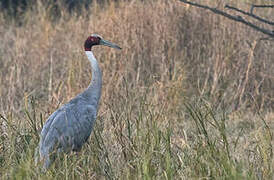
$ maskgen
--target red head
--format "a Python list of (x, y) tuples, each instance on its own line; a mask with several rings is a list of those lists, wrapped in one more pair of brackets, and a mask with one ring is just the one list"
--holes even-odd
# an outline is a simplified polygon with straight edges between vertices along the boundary
[(104, 40), (101, 36), (95, 34), (91, 34), (93, 35), (89, 36), (85, 42), (84, 47), (86, 52), (87, 51), (91, 51), (92, 46), (99, 45), (103, 45), (114, 48), (118, 49), (122, 49), (119, 46), (108, 41)]
[(100, 41), (102, 38), (100, 36), (96, 35), (93, 35), (89, 36), (85, 42), (84, 47), (85, 47), (85, 51), (91, 51), (92, 46), (97, 45), (99, 45)]

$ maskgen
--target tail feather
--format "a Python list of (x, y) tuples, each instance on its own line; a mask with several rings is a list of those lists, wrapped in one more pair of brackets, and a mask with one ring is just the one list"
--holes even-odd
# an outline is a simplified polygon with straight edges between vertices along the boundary
[(35, 151), (34, 157), (35, 159), (35, 164), (37, 167), (39, 163), (43, 163), (43, 171), (47, 171), (51, 164), (50, 156), (48, 151), (41, 151), (40, 146), (38, 146)]

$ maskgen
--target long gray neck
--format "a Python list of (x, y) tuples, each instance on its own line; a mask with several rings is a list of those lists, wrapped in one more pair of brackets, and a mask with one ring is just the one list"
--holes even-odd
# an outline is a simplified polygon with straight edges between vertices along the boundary
[(98, 63), (93, 54), (91, 51), (86, 51), (86, 54), (91, 64), (92, 72), (92, 78), (89, 86), (88, 87), (82, 94), (83, 97), (87, 98), (90, 104), (94, 104), (97, 106), (99, 102), (101, 94), (102, 84), (102, 74), (99, 66)]

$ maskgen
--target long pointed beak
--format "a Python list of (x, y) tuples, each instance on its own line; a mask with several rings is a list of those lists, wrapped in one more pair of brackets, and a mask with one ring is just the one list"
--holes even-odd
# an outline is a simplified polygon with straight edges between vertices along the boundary
[(114, 48), (121, 50), (122, 48), (117, 45), (106, 40), (101, 39), (100, 41), (100, 45), (102, 45)]

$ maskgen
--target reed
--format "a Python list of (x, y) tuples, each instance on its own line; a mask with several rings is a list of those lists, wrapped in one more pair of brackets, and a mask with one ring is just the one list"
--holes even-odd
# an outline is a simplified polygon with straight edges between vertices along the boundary
[[(274, 93), (273, 72), (274, 66), (273, 62), (274, 50), (273, 41), (259, 40), (263, 35), (244, 26), (208, 12), (187, 6), (175, 0), (135, 1), (122, 1), (100, 4), (95, 1), (87, 9), (83, 9), (80, 14), (70, 13), (59, 4), (55, 4), (59, 9), (59, 14), (53, 18), (51, 6), (45, 7), (40, 0), (28, 8), (20, 20), (20, 24), (0, 12), (0, 169), (0, 179), (190, 179), (208, 178), (217, 179), (273, 179), (273, 130), (274, 124), (273, 101)], [(34, 153), (39, 140), (39, 132), (47, 117), (54, 111), (88, 86), (91, 74), (83, 49), (83, 42), (90, 33), (96, 33), (118, 44), (124, 49), (120, 52), (105, 48), (93, 49), (103, 71), (103, 91), (96, 126), (88, 142), (79, 154), (69, 154), (58, 157), (48, 172), (43, 175), (39, 166), (34, 166)], [(274, 13), (265, 9), (260, 15), (272, 19)], [(230, 1), (243, 9), (249, 6), (238, 1)], [(201, 1), (206, 4), (219, 5), (220, 1)]]

